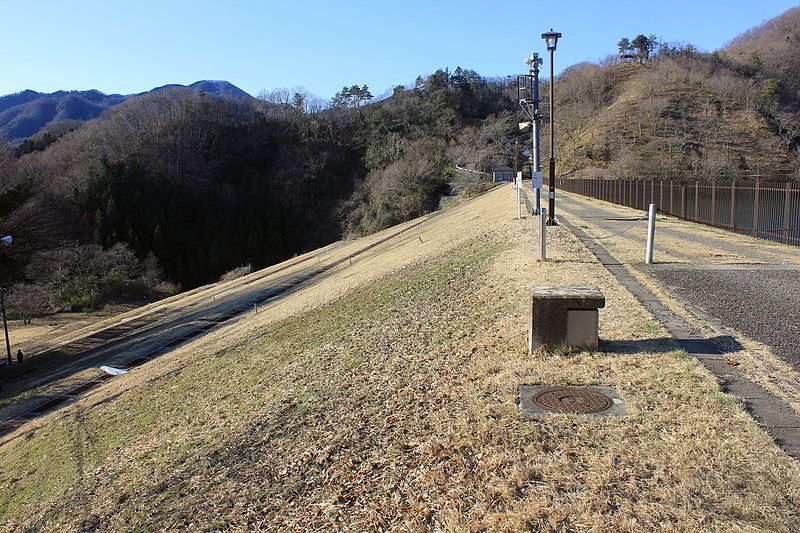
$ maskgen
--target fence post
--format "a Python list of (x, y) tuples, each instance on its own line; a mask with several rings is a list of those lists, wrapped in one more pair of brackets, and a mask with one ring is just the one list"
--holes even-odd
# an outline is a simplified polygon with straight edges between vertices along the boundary
[(625, 193), (628, 186), (624, 185), (624, 184), (629, 182), (630, 181), (626, 180), (621, 183), (620, 194), (621, 192), (621, 198), (620, 205), (625, 205), (626, 203), (625, 199), (626, 197)]
[(716, 181), (712, 181), (711, 207), (711, 225), (714, 226), (716, 221)]
[(660, 197), (659, 201), (658, 208), (663, 210), (664, 206), (663, 197), (663, 180), (664, 179), (660, 180)]
[(759, 217), (759, 210), (760, 182), (759, 178), (756, 178), (754, 196), (753, 221), (752, 228), (752, 232), (753, 236), (757, 236), (758, 231)]
[(686, 214), (687, 186), (686, 188), (687, 182), (681, 182), (681, 206), (682, 218), (687, 219)]
[(638, 177), (632, 185), (635, 189), (635, 197), (634, 201), (632, 205), (637, 210), (639, 206), (638, 202), (639, 198), (639, 188), (638, 186), (639, 180)]
[(730, 227), (735, 230), (736, 227), (736, 213), (737, 215), (736, 206), (736, 182), (734, 178), (731, 183), (731, 189), (730, 200), (731, 204), (730, 209)]
[(654, 182), (655, 184), (654, 178), (651, 178), (651, 188), (650, 203), (655, 203), (654, 200)]
[(629, 182), (628, 201), (627, 205), (630, 207), (634, 207), (635, 205), (633, 202), (633, 194), (634, 180), (630, 180)]
[(674, 205), (674, 180), (670, 180), (670, 214), (675, 214)]
[(699, 212), (699, 180), (695, 180), (695, 200), (694, 217), (695, 221), (700, 221)]
[(784, 203), (783, 226), (783, 244), (789, 244), (789, 233), (790, 211), (790, 182), (786, 182), (785, 187), (785, 199)]

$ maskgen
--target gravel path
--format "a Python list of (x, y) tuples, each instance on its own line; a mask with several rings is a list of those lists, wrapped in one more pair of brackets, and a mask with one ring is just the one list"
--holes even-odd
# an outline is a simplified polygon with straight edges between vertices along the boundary
[(800, 370), (800, 293), (797, 289), (800, 284), (800, 271), (750, 270), (697, 270), (689, 271), (677, 270), (653, 270), (652, 274), (686, 300), (709, 314), (718, 318), (726, 326), (737, 330), (749, 337), (770, 346), (777, 355)]

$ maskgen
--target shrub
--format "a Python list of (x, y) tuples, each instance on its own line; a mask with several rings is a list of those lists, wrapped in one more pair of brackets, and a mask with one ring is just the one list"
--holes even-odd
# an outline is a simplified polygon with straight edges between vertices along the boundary
[(231, 281), (251, 273), (253, 269), (251, 264), (246, 264), (233, 269), (225, 273), (220, 277), (219, 281), (224, 282)]

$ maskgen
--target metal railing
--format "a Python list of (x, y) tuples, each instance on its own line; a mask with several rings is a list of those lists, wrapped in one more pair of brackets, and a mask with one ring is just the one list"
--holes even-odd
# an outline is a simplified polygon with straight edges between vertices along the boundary
[(581, 178), (577, 179), (559, 179), (559, 186), (562, 190), (646, 211), (649, 204), (654, 203), (659, 211), (679, 218), (790, 245), (800, 246), (800, 184), (793, 182), (766, 181), (756, 180), (750, 182), (710, 183), (697, 181), (598, 179)]

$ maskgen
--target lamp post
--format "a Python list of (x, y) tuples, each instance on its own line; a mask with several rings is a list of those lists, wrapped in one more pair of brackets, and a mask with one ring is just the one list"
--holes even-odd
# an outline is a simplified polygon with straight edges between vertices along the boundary
[(541, 207), (541, 187), (535, 187), (535, 173), (541, 172), (540, 155), (540, 135), (541, 113), (539, 106), (539, 84), (538, 80), (539, 68), (543, 61), (535, 51), (530, 57), (525, 59), (525, 63), (528, 65), (532, 81), (532, 103), (533, 109), (531, 114), (533, 130), (532, 132), (531, 173), (532, 186), (535, 191), (535, 205), (533, 215), (539, 215)]
[[(12, 365), (12, 358), (11, 354), (10, 343), (5, 310), (4, 298), (5, 288), (0, 288), (0, 307), (2, 310), (3, 325), (5, 334), (5, 340), (7, 351), (8, 365)], [(14, 239), (10, 236), (6, 236), (1, 238), (0, 239), (0, 243), (5, 246), (10, 246)]]
[(541, 36), (546, 42), (547, 49), (550, 55), (550, 85), (549, 90), (550, 122), (550, 127), (549, 131), (550, 135), (549, 184), (549, 205), (547, 225), (552, 226), (557, 224), (555, 217), (555, 152), (554, 129), (554, 70), (553, 59), (558, 40), (563, 35), (552, 30), (543, 34)]

